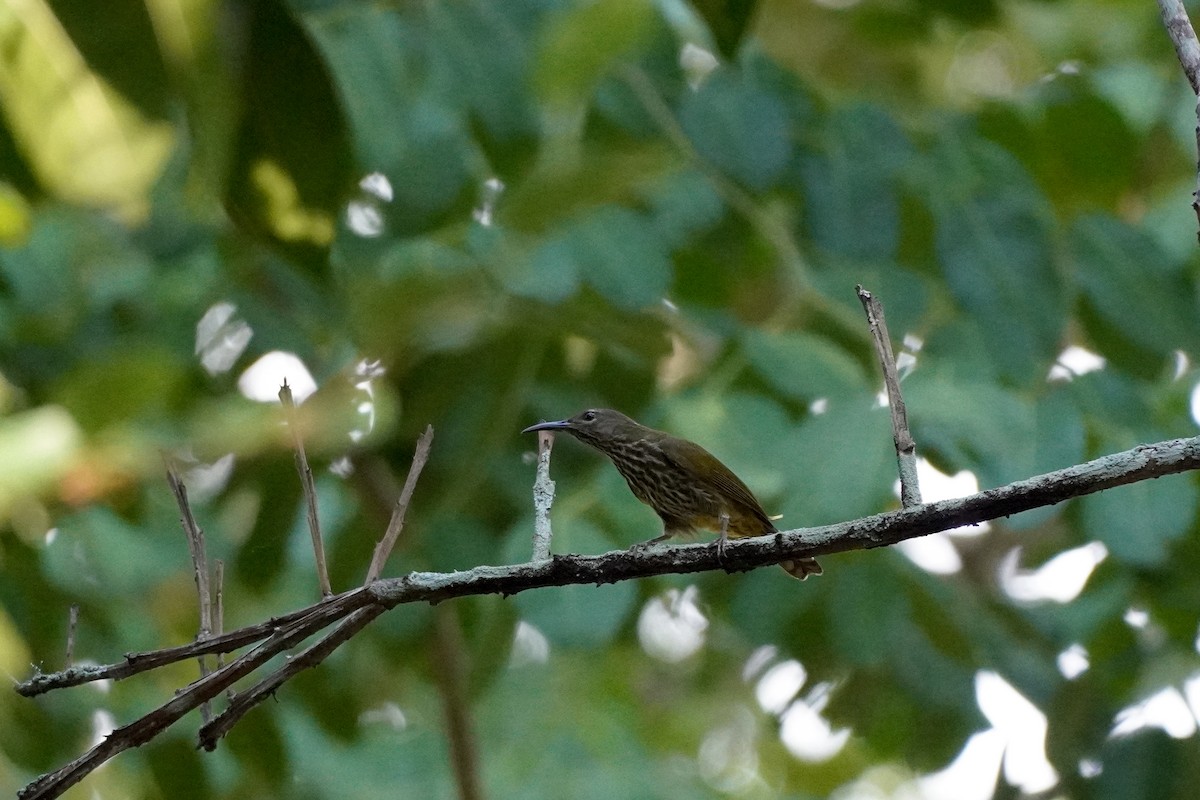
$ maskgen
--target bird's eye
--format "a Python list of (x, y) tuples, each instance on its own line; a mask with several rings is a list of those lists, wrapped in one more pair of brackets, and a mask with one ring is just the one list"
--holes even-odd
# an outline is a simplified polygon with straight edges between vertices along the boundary
[(586, 422), (591, 422), (595, 420), (596, 416), (596, 411), (589, 410), (582, 415), (582, 419)]

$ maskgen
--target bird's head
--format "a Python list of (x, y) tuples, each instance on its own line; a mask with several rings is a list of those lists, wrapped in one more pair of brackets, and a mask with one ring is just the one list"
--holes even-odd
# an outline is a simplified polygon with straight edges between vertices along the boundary
[(620, 412), (610, 409), (588, 409), (568, 419), (540, 423), (524, 429), (522, 433), (538, 431), (563, 431), (586, 443), (603, 450), (612, 443), (638, 438), (639, 431), (644, 430), (643, 426)]

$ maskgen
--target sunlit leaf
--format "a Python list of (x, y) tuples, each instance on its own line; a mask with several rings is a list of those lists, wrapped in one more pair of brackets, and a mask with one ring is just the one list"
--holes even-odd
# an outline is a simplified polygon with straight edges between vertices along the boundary
[(170, 125), (148, 119), (91, 69), (55, 17), (50, 6), (39, 0), (29, 0), (0, 6), (0, 41), (4, 55), (0, 60), (0, 109), (39, 178), (49, 189), (72, 201), (111, 208), (130, 219), (146, 215), (148, 191), (161, 169), (174, 140)]

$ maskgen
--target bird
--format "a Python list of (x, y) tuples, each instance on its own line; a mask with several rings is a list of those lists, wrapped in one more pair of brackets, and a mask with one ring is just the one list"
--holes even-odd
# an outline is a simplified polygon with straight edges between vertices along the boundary
[[(598, 450), (610, 459), (637, 499), (651, 507), (663, 522), (663, 535), (632, 546), (635, 551), (703, 528), (719, 533), (718, 553), (723, 555), (726, 538), (743, 538), (777, 533), (777, 529), (754, 495), (741, 479), (712, 454), (694, 442), (642, 425), (619, 411), (592, 407), (566, 419), (535, 424), (521, 432), (561, 431)], [(813, 557), (805, 557), (782, 562), (781, 567), (792, 576), (802, 580), (809, 575), (819, 575), (824, 570)]]

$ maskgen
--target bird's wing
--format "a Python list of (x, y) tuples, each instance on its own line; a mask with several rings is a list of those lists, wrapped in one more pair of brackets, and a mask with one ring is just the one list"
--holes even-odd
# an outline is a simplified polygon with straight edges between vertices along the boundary
[(761, 519), (768, 529), (773, 530), (774, 526), (756, 498), (744, 482), (718, 459), (702, 447), (688, 440), (673, 437), (659, 443), (663, 453), (668, 459), (681, 468), (694, 473), (698, 471), (697, 477), (727, 498), (742, 506), (748, 511)]

